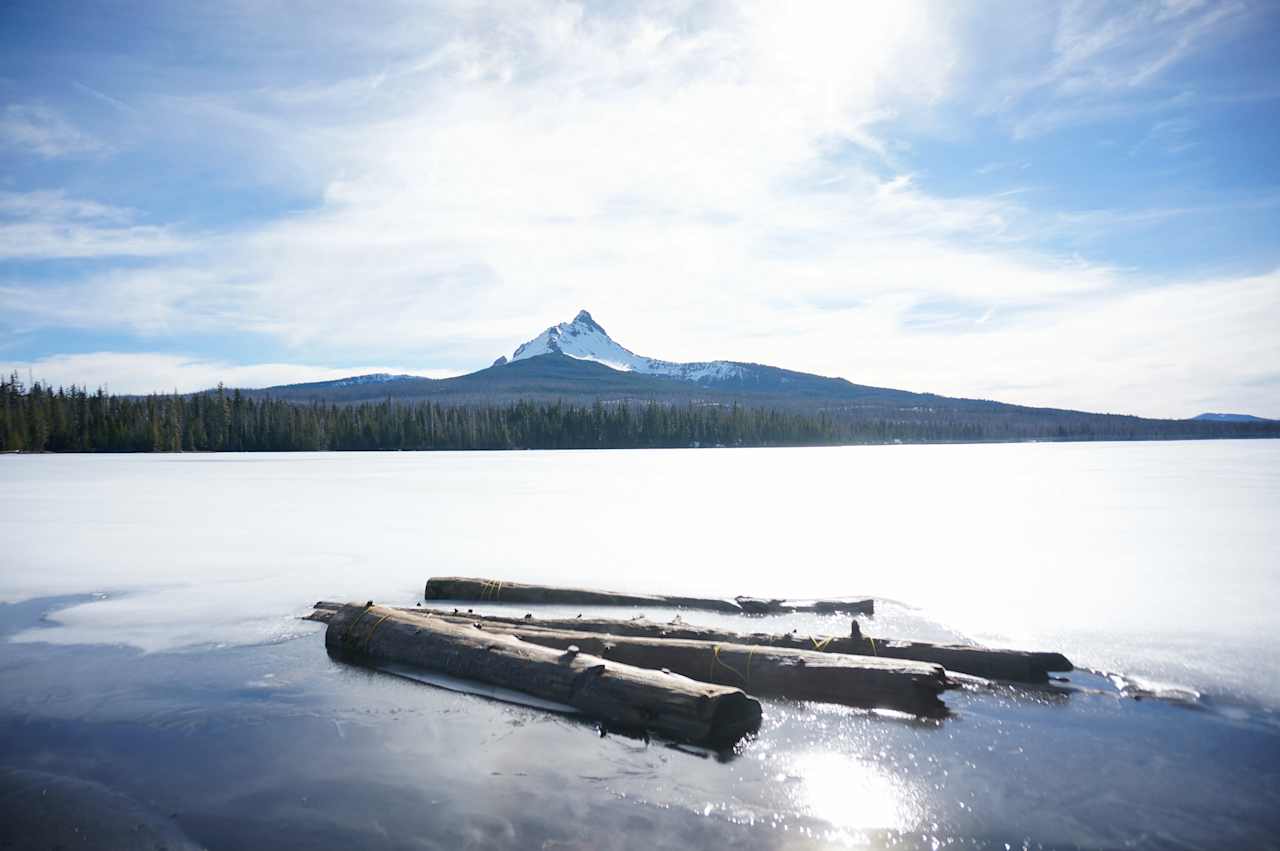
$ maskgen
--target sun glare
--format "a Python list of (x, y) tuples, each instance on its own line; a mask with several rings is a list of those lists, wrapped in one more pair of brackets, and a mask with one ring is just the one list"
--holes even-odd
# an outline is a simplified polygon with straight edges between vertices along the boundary
[(840, 829), (851, 831), (874, 830), (908, 830), (918, 821), (919, 803), (916, 794), (900, 780), (874, 765), (844, 754), (825, 752), (810, 752), (797, 757), (792, 764), (792, 773), (802, 778), (797, 788), (795, 804), (797, 808)]

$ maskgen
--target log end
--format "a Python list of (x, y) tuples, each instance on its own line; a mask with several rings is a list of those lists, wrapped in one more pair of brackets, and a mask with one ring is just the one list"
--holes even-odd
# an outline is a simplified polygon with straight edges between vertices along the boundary
[(1073, 663), (1062, 654), (1053, 652), (1034, 653), (1037, 663), (1047, 672), (1069, 672), (1075, 670)]
[(734, 597), (734, 602), (741, 612), (747, 614), (772, 614), (782, 611), (782, 600), (773, 598), (762, 598), (743, 596)]
[(762, 708), (759, 701), (739, 689), (717, 697), (710, 724), (706, 745), (717, 748), (732, 747), (745, 736), (755, 733), (759, 728), (762, 718)]
[(819, 600), (807, 608), (818, 613), (839, 614), (859, 614), (871, 616), (875, 615), (875, 603), (873, 599), (843, 599), (839, 600)]

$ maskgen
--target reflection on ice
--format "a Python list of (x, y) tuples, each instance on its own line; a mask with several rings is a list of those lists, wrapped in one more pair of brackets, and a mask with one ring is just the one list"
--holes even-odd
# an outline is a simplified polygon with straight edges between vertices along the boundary
[(825, 751), (814, 751), (798, 755), (790, 760), (788, 773), (778, 775), (780, 780), (795, 780), (794, 805), (797, 810), (822, 820), (843, 831), (857, 832), (872, 830), (907, 831), (921, 820), (921, 809), (918, 795), (902, 778), (891, 775), (875, 764), (844, 754)]
[[(822, 704), (766, 701), (766, 727), (727, 760), (615, 735), (599, 736), (585, 724), (564, 716), (428, 686), (328, 659), (318, 633), (302, 640), (179, 654), (37, 643), (0, 643), (0, 748), (8, 765), (101, 783), (169, 815), (202, 847), (268, 847), (286, 835), (293, 845), (322, 849), (403, 848), (405, 837), (435, 841), (434, 847), (611, 847), (601, 831), (619, 847), (814, 849), (828, 846), (1018, 848), (1028, 836), (1048, 847), (1121, 847), (1137, 836), (1152, 837), (1151, 845), (1264, 847), (1279, 827), (1280, 787), (1274, 780), (1280, 745), (1275, 725), (1213, 712), (1187, 712), (1161, 701), (1122, 700), (1105, 678), (1089, 674), (1067, 700), (1036, 697), (1049, 689), (955, 691), (955, 719), (926, 723)], [(34, 605), (0, 606), (0, 633), (32, 628), (42, 613), (79, 600), (43, 600)]]

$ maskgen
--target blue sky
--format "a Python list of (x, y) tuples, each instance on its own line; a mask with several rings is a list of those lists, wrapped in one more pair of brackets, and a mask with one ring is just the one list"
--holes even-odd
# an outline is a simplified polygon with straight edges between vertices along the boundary
[(476, 369), (585, 306), (626, 346), (660, 358), (756, 360), (891, 387), (1165, 417), (1228, 409), (1280, 417), (1280, 12), (1273, 3), (1180, 1), (1151, 3), (701, 4), (434, 3), (314, 4), (8, 3), (0, 15), (0, 366), (54, 381), (141, 392), (231, 384), (260, 385), (381, 369), (442, 376)]

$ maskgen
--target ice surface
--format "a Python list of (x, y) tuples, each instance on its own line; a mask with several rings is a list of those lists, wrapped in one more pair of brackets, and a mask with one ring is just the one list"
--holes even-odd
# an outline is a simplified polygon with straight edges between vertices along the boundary
[[(999, 645), (1062, 650), (1079, 665), (1212, 695), (1232, 695), (1280, 707), (1280, 637), (1275, 627), (1280, 581), (1280, 442), (1244, 441), (1122, 444), (1050, 444), (659, 451), (242, 455), (0, 456), (0, 601), (104, 591), (109, 597), (58, 611), (52, 627), (19, 633), (17, 640), (129, 645), (151, 651), (276, 641), (314, 627), (294, 620), (321, 598), (413, 604), (429, 575), (457, 574), (671, 593), (805, 597), (873, 594), (919, 607), (888, 605), (865, 628), (875, 636), (975, 639)], [(812, 629), (825, 623), (812, 617), (759, 623)]]

